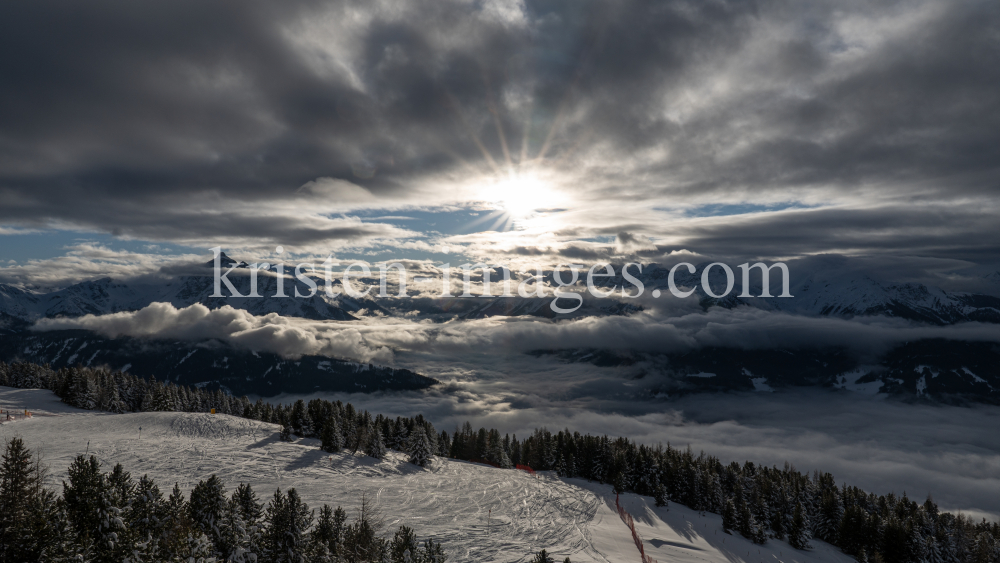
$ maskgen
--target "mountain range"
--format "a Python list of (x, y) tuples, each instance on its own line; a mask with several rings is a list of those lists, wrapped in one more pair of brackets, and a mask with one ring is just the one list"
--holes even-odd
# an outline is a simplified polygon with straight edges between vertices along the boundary
[[(293, 361), (216, 342), (150, 341), (124, 337), (113, 340), (81, 331), (30, 332), (31, 323), (39, 319), (135, 311), (159, 301), (180, 308), (199, 303), (213, 310), (228, 305), (259, 316), (274, 313), (282, 316), (348, 322), (367, 315), (407, 315), (439, 322), (503, 316), (532, 316), (554, 318), (637, 314), (644, 307), (631, 299), (586, 297), (582, 307), (571, 315), (556, 315), (550, 306), (553, 298), (504, 297), (465, 299), (377, 297), (378, 279), (360, 279), (357, 283), (376, 286), (365, 298), (330, 297), (321, 290), (311, 297), (255, 298), (234, 296), (222, 285), (223, 297), (213, 297), (212, 261), (171, 277), (122, 281), (106, 278), (79, 283), (52, 292), (36, 292), (0, 283), (0, 360), (28, 360), (60, 367), (88, 361), (190, 384), (218, 385), (234, 392), (268, 396), (282, 392), (335, 391), (366, 391), (426, 388), (436, 382), (413, 372), (371, 366), (361, 370), (356, 364), (330, 358), (306, 357)], [(1000, 401), (1000, 350), (995, 344), (940, 341), (899, 345), (877, 359), (858, 360), (840, 349), (818, 347), (814, 350), (706, 348), (684, 354), (635, 354), (579, 349), (538, 351), (573, 362), (580, 361), (609, 366), (648, 364), (651, 371), (669, 375), (663, 393), (726, 390), (766, 390), (787, 385), (819, 385), (924, 397), (956, 397)], [(700, 284), (707, 263), (702, 263), (692, 272), (677, 268), (674, 284), (682, 289), (694, 288), (700, 307), (749, 307), (804, 316), (849, 318), (881, 315), (937, 326), (969, 322), (1000, 324), (1000, 273), (986, 275), (979, 286), (999, 289), (995, 292), (955, 292), (920, 283), (891, 281), (853, 268), (823, 267), (791, 272), (788, 298), (762, 298), (759, 272), (752, 277), (748, 292), (759, 297), (742, 298), (741, 271), (735, 270), (733, 291), (721, 299), (710, 296)], [(657, 290), (669, 300), (668, 265), (644, 264), (640, 273), (634, 264), (629, 271), (650, 292)], [(219, 258), (237, 292), (246, 296), (252, 291), (248, 265), (223, 255)], [(258, 294), (272, 297), (278, 289), (273, 266), (270, 274), (258, 275)], [(596, 280), (603, 289), (624, 286), (634, 290), (634, 282), (623, 277), (620, 264), (614, 276)], [(714, 294), (722, 293), (727, 282), (723, 268), (713, 267), (707, 276)], [(286, 295), (308, 294), (312, 288), (290, 276), (283, 281)], [(773, 269), (769, 285), (772, 296), (782, 293), (780, 271)], [(490, 274), (493, 282), (502, 280), (499, 270)]]
[[(155, 280), (119, 281), (108, 278), (82, 282), (52, 292), (36, 292), (0, 283), (0, 314), (30, 322), (40, 318), (73, 317), (138, 310), (154, 302), (167, 302), (180, 309), (199, 302), (212, 310), (227, 305), (258, 315), (272, 314), (320, 320), (349, 321), (366, 314), (417, 313), (441, 320), (524, 315), (558, 317), (549, 306), (553, 298), (496, 297), (488, 300), (470, 299), (398, 298), (391, 287), (387, 298), (379, 298), (376, 291), (356, 299), (341, 293), (333, 298), (318, 290), (312, 297), (293, 297), (311, 293), (311, 287), (289, 276), (283, 283), (288, 298), (261, 298), (235, 296), (222, 284), (222, 297), (214, 297), (214, 282), (210, 262), (194, 272)], [(937, 325), (970, 322), (1000, 323), (1000, 271), (983, 277), (984, 286), (997, 288), (991, 293), (954, 292), (921, 283), (888, 281), (862, 271), (832, 267), (811, 269), (803, 274), (793, 271), (789, 281), (791, 297), (762, 298), (758, 269), (752, 275), (748, 293), (756, 297), (737, 297), (743, 292), (740, 270), (734, 272), (734, 288), (723, 298), (712, 298), (701, 285), (702, 273), (709, 263), (701, 263), (690, 273), (684, 268), (677, 268), (674, 282), (680, 289), (693, 288), (703, 307), (716, 306), (731, 308), (745, 306), (811, 316), (853, 317), (882, 315)], [(621, 299), (593, 299), (588, 296), (580, 310), (570, 316), (633, 314), (643, 308)], [(645, 264), (640, 273), (634, 265), (628, 272), (643, 283), (645, 292), (659, 290), (668, 299), (670, 267), (658, 264)], [(221, 266), (240, 274), (227, 277), (241, 296), (251, 294), (250, 266), (221, 254)], [(616, 265), (616, 276), (594, 279), (598, 288), (625, 287), (634, 291), (634, 284), (622, 276), (622, 265)], [(266, 297), (276, 295), (277, 276), (259, 274), (257, 293)], [(724, 270), (715, 266), (708, 274), (713, 293), (723, 293), (726, 283)], [(773, 270), (770, 277), (770, 294), (781, 295), (780, 271)], [(358, 283), (378, 286), (378, 278), (361, 279)], [(313, 282), (322, 285), (321, 277), (310, 276)], [(496, 274), (490, 277), (495, 283), (503, 278)]]

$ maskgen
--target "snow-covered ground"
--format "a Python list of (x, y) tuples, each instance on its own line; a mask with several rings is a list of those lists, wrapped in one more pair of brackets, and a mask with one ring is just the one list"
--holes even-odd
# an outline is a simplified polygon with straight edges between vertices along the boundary
[[(50, 469), (49, 484), (55, 488), (65, 477), (65, 469), (76, 455), (87, 452), (97, 456), (108, 471), (118, 461), (135, 477), (148, 473), (167, 492), (176, 480), (185, 491), (213, 473), (223, 478), (230, 489), (241, 482), (250, 483), (264, 501), (278, 488), (295, 487), (312, 509), (325, 503), (354, 509), (362, 492), (374, 494), (391, 528), (405, 523), (422, 535), (440, 539), (455, 562), (523, 562), (542, 547), (561, 558), (569, 554), (574, 562), (637, 562), (640, 558), (629, 531), (614, 509), (615, 498), (609, 486), (545, 474), (533, 477), (524, 472), (438, 458), (427, 470), (407, 463), (403, 455), (393, 452), (382, 462), (361, 455), (323, 453), (314, 439), (286, 443), (278, 440), (278, 426), (224, 415), (180, 413), (138, 413), (117, 415), (79, 410), (66, 406), (48, 391), (0, 388), (0, 408), (14, 412), (31, 411), (34, 417), (0, 424), (0, 437), (21, 436), (31, 449), (39, 451)], [(620, 500), (634, 517), (647, 553), (662, 562), (844, 562), (853, 560), (827, 544), (815, 540), (812, 551), (798, 552), (779, 540), (758, 547), (740, 537), (723, 533), (719, 515), (702, 515), (678, 505), (656, 509), (650, 498), (624, 494)]]

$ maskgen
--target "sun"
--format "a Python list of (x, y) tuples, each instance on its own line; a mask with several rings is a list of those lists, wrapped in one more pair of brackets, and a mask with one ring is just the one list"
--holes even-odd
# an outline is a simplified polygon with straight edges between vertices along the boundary
[(484, 199), (497, 204), (507, 213), (515, 219), (522, 219), (532, 216), (539, 210), (551, 207), (557, 198), (557, 194), (548, 183), (529, 173), (512, 173), (507, 176), (484, 187)]

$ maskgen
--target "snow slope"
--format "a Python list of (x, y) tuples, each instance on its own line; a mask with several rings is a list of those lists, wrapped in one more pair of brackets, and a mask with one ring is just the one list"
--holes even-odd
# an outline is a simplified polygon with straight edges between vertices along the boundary
[[(0, 438), (22, 437), (31, 449), (40, 451), (50, 469), (49, 485), (58, 487), (73, 456), (90, 451), (109, 469), (118, 461), (135, 477), (148, 473), (166, 493), (176, 480), (185, 490), (214, 473), (223, 478), (230, 490), (239, 482), (251, 483), (260, 498), (267, 501), (275, 487), (296, 487), (309, 507), (318, 508), (325, 503), (355, 509), (362, 491), (375, 495), (390, 528), (403, 524), (414, 527), (420, 536), (440, 539), (455, 562), (513, 562), (530, 560), (530, 555), (543, 547), (561, 558), (569, 554), (574, 562), (639, 562), (639, 555), (628, 529), (616, 513), (610, 486), (542, 474), (535, 478), (524, 472), (438, 458), (427, 470), (405, 462), (404, 455), (393, 452), (381, 462), (361, 455), (323, 453), (312, 439), (288, 443), (278, 441), (278, 426), (224, 415), (180, 413), (138, 413), (117, 415), (73, 409), (59, 402), (49, 391), (0, 388), (0, 407), (17, 413), (29, 408), (34, 417), (0, 424)], [(649, 498), (623, 494), (621, 501), (634, 517), (648, 553), (660, 561), (728, 563), (740, 561), (829, 562), (853, 561), (831, 546), (815, 541), (813, 551), (797, 552), (783, 542), (772, 540), (765, 546), (756, 546), (740, 537), (723, 534), (719, 515), (701, 515), (684, 507), (654, 508)]]

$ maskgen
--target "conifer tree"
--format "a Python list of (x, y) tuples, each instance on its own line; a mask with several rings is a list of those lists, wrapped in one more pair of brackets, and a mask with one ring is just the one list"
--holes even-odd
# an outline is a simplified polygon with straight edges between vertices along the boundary
[(324, 505), (319, 512), (316, 524), (309, 536), (310, 550), (314, 558), (322, 558), (336, 555), (343, 536), (345, 513), (339, 506), (335, 512), (329, 505)]
[(263, 506), (257, 499), (256, 494), (249, 484), (242, 483), (234, 490), (233, 497), (237, 502), (240, 508), (240, 513), (245, 523), (249, 526), (259, 526), (263, 513)]
[(326, 452), (331, 453), (339, 452), (342, 446), (340, 430), (335, 418), (331, 415), (324, 425), (321, 434), (321, 449)]
[(342, 547), (338, 552), (350, 563), (365, 563), (369, 561), (379, 561), (384, 558), (387, 548), (387, 542), (379, 535), (385, 524), (379, 509), (373, 504), (369, 495), (363, 491), (355, 520), (345, 529)]
[(165, 504), (164, 512), (163, 529), (161, 536), (161, 549), (168, 560), (174, 557), (181, 557), (183, 553), (190, 551), (189, 536), (191, 532), (191, 523), (187, 503), (178, 483), (175, 482), (173, 489)]
[(447, 431), (442, 431), (438, 438), (438, 450), (435, 454), (443, 457), (447, 457), (450, 455), (451, 447), (451, 440)]
[(734, 530), (739, 530), (742, 528), (739, 525), (737, 517), (737, 512), (734, 503), (732, 499), (727, 499), (722, 515), (722, 526), (725, 533), (730, 533)]
[(222, 521), (227, 505), (225, 490), (222, 482), (214, 473), (209, 479), (200, 481), (193, 489), (187, 506), (190, 520), (196, 531), (205, 535), (212, 543), (216, 553), (223, 553)]
[(654, 500), (656, 506), (660, 507), (664, 507), (668, 505), (667, 495), (667, 491), (665, 486), (661, 483), (656, 486)]
[(218, 560), (214, 555), (214, 550), (211, 540), (204, 534), (193, 530), (184, 538), (182, 546), (177, 552), (176, 559), (185, 563), (214, 563)]
[(8, 442), (0, 466), (0, 536), (0, 561), (30, 561), (38, 559), (45, 550), (45, 542), (50, 538), (45, 538), (41, 535), (49, 527), (46, 518), (51, 510), (52, 498), (41, 486), (41, 470), (31, 453), (25, 446), (22, 439), (15, 437)]
[(218, 545), (218, 551), (223, 560), (235, 563), (250, 563), (257, 560), (257, 555), (251, 548), (251, 534), (242, 515), (242, 511), (238, 499), (234, 496), (228, 501), (220, 523), (220, 541)]
[(808, 539), (806, 523), (801, 503), (796, 503), (791, 525), (788, 534), (788, 542), (793, 548), (801, 550), (808, 548)]
[(143, 561), (151, 561), (156, 559), (159, 555), (161, 537), (165, 523), (165, 506), (163, 497), (157, 486), (147, 475), (143, 475), (136, 486), (132, 502), (125, 512), (125, 522), (128, 529), (138, 550), (138, 555), (133, 558)]
[(416, 537), (412, 529), (406, 526), (400, 526), (394, 535), (388, 547), (388, 554), (390, 563), (405, 563), (404, 557), (413, 560), (417, 554), (418, 546)]
[(249, 484), (242, 483), (234, 490), (231, 500), (237, 504), (239, 511), (239, 515), (244, 524), (247, 536), (246, 552), (259, 555), (262, 553), (263, 531), (263, 525), (262, 521), (264, 513), (263, 505), (258, 501), (255, 493)]
[(78, 455), (68, 469), (69, 483), (63, 482), (63, 497), (70, 522), (72, 526), (76, 542), (85, 551), (89, 552), (94, 541), (94, 536), (99, 527), (98, 516), (98, 496), (102, 493), (105, 486), (96, 457), (86, 458), (82, 455)]
[(501, 468), (509, 468), (513, 467), (510, 461), (509, 457), (504, 449), (503, 444), (498, 431), (494, 429), (489, 432), (488, 437), (489, 442), (485, 459), (490, 462)]
[(129, 472), (125, 471), (121, 464), (117, 463), (107, 477), (112, 497), (112, 504), (126, 511), (133, 500), (135, 489), (135, 485), (132, 480)]
[(447, 561), (447, 557), (440, 542), (434, 542), (433, 538), (428, 538), (424, 543), (419, 559), (420, 563), (444, 563)]
[(385, 457), (386, 451), (383, 441), (381, 432), (377, 427), (368, 435), (368, 443), (365, 449), (365, 454), (376, 459), (381, 459)]
[(311, 525), (313, 517), (307, 506), (303, 503), (294, 488), (290, 488), (284, 496), (280, 489), (276, 491), (266, 510), (266, 519), (267, 525), (264, 542), (268, 560), (278, 563), (306, 563), (309, 553), (308, 530)]
[(431, 459), (431, 449), (424, 428), (416, 427), (410, 437), (410, 441), (408, 445), (409, 457), (409, 462), (422, 467), (427, 465)]
[(312, 421), (305, 404), (304, 400), (299, 399), (293, 405), (289, 419), (289, 424), (293, 433), (302, 437), (308, 437), (312, 435)]

